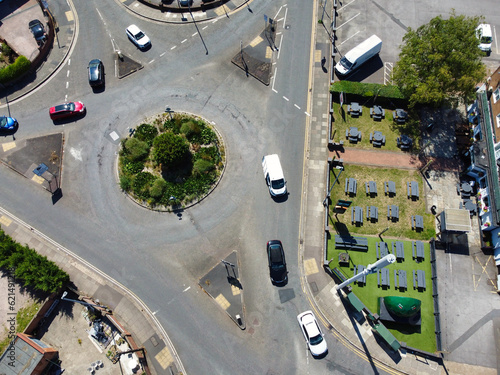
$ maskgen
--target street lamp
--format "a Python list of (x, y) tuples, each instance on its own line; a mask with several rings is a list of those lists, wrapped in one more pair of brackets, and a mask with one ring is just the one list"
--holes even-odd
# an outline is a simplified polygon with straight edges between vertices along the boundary
[(173, 109), (172, 111), (170, 107), (166, 107), (165, 112), (169, 114), (170, 120), (172, 120), (172, 113), (174, 113)]
[(389, 254), (372, 264), (368, 265), (366, 269), (354, 276), (340, 284), (336, 286), (337, 291), (338, 290), (343, 288), (349, 284), (361, 278), (366, 275), (375, 273), (379, 270), (395, 262), (396, 258), (393, 254)]
[(110, 312), (112, 311), (105, 306), (104, 306), (97, 304), (93, 304), (85, 302), (78, 300), (71, 299), (65, 298), (67, 296), (68, 292), (66, 291), (62, 293), (61, 300), (73, 302), (78, 303), (83, 305), (88, 306), (94, 307), (95, 306), (103, 309), (108, 312)]

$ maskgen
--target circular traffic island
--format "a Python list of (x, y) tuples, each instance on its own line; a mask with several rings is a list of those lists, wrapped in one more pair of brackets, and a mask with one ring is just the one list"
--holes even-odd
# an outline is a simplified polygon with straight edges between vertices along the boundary
[(184, 113), (168, 113), (159, 115), (130, 131), (130, 136), (121, 141), (118, 165), (120, 188), (138, 203), (147, 208), (164, 211), (190, 206), (198, 202), (208, 195), (216, 186), (224, 171), (225, 159), (224, 147), (221, 138), (215, 128), (207, 121), (197, 116)]

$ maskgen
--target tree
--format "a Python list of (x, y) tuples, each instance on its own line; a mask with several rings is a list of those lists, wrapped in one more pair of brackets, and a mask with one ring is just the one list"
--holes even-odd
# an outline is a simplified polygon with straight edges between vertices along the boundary
[(185, 139), (182, 136), (176, 135), (170, 132), (166, 132), (158, 136), (153, 143), (153, 152), (155, 160), (165, 168), (172, 169), (180, 165), (185, 161), (189, 151), (189, 145)]
[(476, 84), (482, 81), (486, 75), (486, 68), (481, 59), (483, 52), (479, 49), (475, 29), (482, 20), (482, 17), (466, 17), (462, 15), (456, 16), (454, 10), (449, 19), (445, 20), (440, 16), (434, 18), (427, 24), (420, 26), (416, 31), (410, 28), (403, 38), (399, 60), (396, 64), (393, 71), (393, 78), (410, 102), (410, 106), (421, 104), (439, 106), (449, 97), (461, 98), (466, 103), (473, 97)]

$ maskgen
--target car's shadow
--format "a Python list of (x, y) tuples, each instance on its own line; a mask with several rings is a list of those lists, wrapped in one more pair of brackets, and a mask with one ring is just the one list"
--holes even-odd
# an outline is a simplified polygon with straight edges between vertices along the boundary
[(101, 84), (103, 85), (95, 86), (91, 86), (93, 93), (97, 94), (100, 93), (104, 92), (105, 90), (105, 83)]
[(286, 202), (288, 200), (289, 192), (287, 192), (287, 193), (280, 196), (275, 196), (271, 195), (272, 199), (276, 202), (279, 203)]
[(73, 116), (65, 118), (60, 119), (52, 120), (54, 125), (64, 125), (70, 123), (76, 122), (86, 117), (87, 112), (86, 110), (81, 114), (73, 115)]

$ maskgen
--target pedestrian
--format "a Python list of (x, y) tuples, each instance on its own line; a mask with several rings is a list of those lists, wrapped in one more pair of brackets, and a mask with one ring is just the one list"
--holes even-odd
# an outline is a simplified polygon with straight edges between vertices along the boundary
[(324, 55), (321, 60), (321, 65), (324, 69), (326, 62), (326, 58)]

